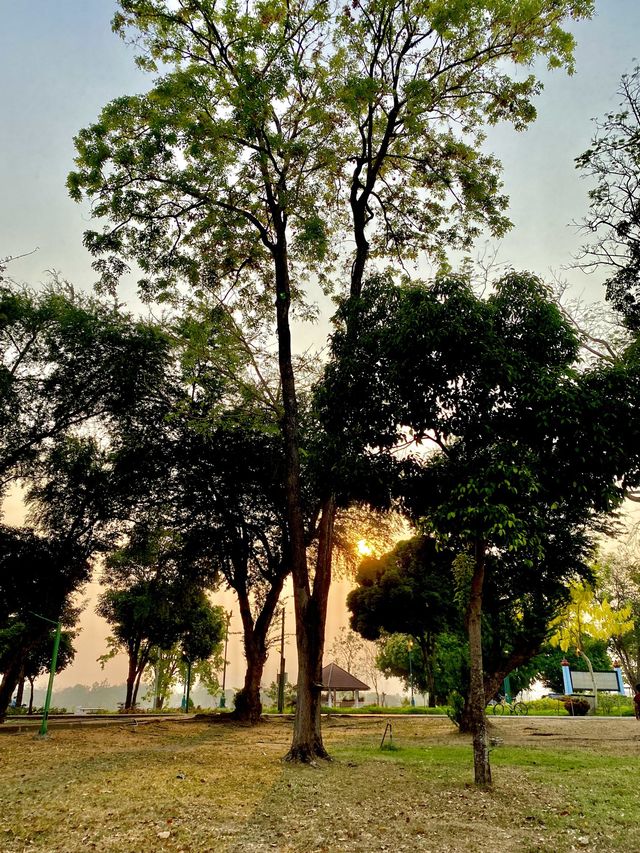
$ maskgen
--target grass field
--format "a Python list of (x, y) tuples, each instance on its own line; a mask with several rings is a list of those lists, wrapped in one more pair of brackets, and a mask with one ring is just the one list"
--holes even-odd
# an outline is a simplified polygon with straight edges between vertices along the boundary
[(289, 766), (281, 761), (290, 740), (290, 721), (276, 720), (251, 728), (225, 723), (155, 721), (137, 726), (125, 723), (107, 727), (52, 730), (50, 738), (41, 741), (29, 733), (0, 736), (0, 852), (38, 851), (74, 853), (95, 850), (111, 853), (250, 851), (430, 851), (434, 853), (453, 851), (546, 851), (553, 853), (591, 848), (600, 851), (640, 851), (640, 803), (637, 795), (640, 724), (633, 718), (502, 718), (491, 721), (494, 786), (487, 792), (472, 785), (471, 746), (447, 720), (426, 716), (393, 718), (393, 750), (379, 750), (385, 720), (361, 718), (331, 718), (324, 724), (325, 740), (335, 760), (312, 767)]

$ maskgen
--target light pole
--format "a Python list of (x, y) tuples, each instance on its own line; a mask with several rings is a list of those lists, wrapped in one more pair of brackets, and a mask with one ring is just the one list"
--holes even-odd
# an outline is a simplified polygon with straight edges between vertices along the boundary
[(51, 701), (53, 685), (61, 636), (61, 622), (52, 620), (37, 614), (33, 613), (34, 616), (56, 626), (48, 684), (41, 726), (39, 732), (39, 736), (43, 737), (47, 735), (48, 722), (48, 718)]
[(225, 637), (224, 658), (223, 669), (222, 690), (219, 707), (225, 710), (226, 706), (226, 698), (225, 694), (226, 678), (227, 654), (230, 620), (232, 615), (232, 611), (228, 611), (226, 614), (226, 632)]
[(286, 676), (285, 671), (284, 644), (285, 644), (285, 608), (283, 605), (282, 610), (281, 641), (280, 654), (280, 671), (278, 679), (278, 688), (277, 705), (278, 713), (283, 713), (284, 709), (285, 679)]
[(408, 648), (409, 658), (409, 666), (410, 684), (411, 702), (411, 706), (415, 708), (415, 703), (413, 687), (412, 661), (413, 639), (409, 639), (407, 644)]

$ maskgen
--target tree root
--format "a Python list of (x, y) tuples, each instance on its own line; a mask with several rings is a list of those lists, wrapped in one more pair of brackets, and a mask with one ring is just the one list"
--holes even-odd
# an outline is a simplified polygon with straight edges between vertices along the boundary
[(333, 760), (323, 746), (309, 747), (311, 746), (293, 746), (285, 756), (283, 760), (289, 763), (296, 763), (314, 765), (318, 760), (331, 761)]

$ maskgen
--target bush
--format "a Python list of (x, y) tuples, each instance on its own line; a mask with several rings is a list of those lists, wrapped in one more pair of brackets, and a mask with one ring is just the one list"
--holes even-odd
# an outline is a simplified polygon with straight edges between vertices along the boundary
[(573, 716), (585, 716), (589, 711), (591, 707), (589, 701), (585, 699), (566, 696), (562, 701), (565, 708), (568, 713)]

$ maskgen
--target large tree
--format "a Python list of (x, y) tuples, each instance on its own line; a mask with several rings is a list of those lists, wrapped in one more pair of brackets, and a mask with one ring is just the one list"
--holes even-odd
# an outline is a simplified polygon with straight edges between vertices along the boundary
[(106, 286), (112, 287), (131, 259), (143, 267), (142, 289), (156, 295), (185, 277), (194, 287), (210, 286), (219, 293), (233, 284), (235, 308), (272, 322), (269, 306), (274, 305), (282, 404), (289, 533), (296, 615), (299, 668), (296, 720), (290, 758), (306, 760), (326, 755), (320, 732), (320, 679), (336, 505), (331, 466), (327, 467), (316, 533), (319, 541), (314, 569), (307, 560), (297, 401), (290, 316), (313, 272), (323, 280), (337, 258), (351, 251), (337, 240), (347, 234), (354, 242), (349, 287), (355, 297), (362, 290), (364, 268), (371, 253), (411, 261), (421, 250), (442, 252), (448, 244), (466, 245), (481, 224), (498, 234), (506, 227), (496, 161), (480, 152), (483, 124), (506, 119), (521, 128), (536, 116), (530, 99), (540, 89), (533, 76), (509, 75), (508, 65), (525, 66), (542, 53), (552, 66), (572, 66), (573, 39), (562, 27), (564, 18), (589, 16), (592, 0), (484, 0), (462, 6), (457, 0), (358, 0), (348, 9), (336, 10), (321, 0), (239, 4), (212, 0), (122, 0), (113, 25), (118, 32), (137, 35), (141, 67), (160, 73), (148, 94), (116, 99), (104, 109), (99, 120), (76, 137), (78, 169), (68, 177), (72, 196), (92, 199), (95, 215), (110, 221), (103, 231), (84, 235)]
[[(50, 673), (55, 630), (49, 630), (49, 635), (44, 636), (37, 646), (30, 650), (23, 665), (22, 675), (29, 683), (30, 689), (27, 713), (33, 714), (34, 684), (36, 679), (45, 674)], [(56, 674), (62, 671), (74, 661), (76, 651), (73, 645), (73, 641), (76, 635), (74, 631), (61, 631), (56, 662)], [(19, 708), (22, 702), (21, 693), (22, 684), (19, 684), (16, 699), (16, 704)]]
[(284, 582), (291, 569), (285, 493), (283, 486), (283, 461), (282, 442), (278, 432), (267, 431), (265, 421), (260, 425), (242, 424), (242, 413), (227, 412), (229, 419), (226, 424), (201, 432), (188, 430), (176, 454), (176, 499), (173, 509), (173, 525), (180, 534), (185, 552), (193, 555), (201, 553), (221, 575), (237, 597), (242, 628), (244, 650), (247, 663), (243, 687), (235, 697), (235, 715), (244, 721), (255, 722), (261, 717), (260, 685), (269, 648), (270, 631)]
[[(639, 481), (635, 410), (640, 402), (636, 346), (632, 346), (618, 363), (577, 371), (578, 340), (540, 281), (531, 275), (511, 273), (497, 282), (486, 300), (475, 295), (465, 279), (444, 277), (431, 286), (398, 288), (379, 278), (359, 300), (345, 305), (344, 312), (352, 314), (334, 334), (335, 362), (328, 369), (324, 398), (320, 400), (327, 430), (343, 442), (346, 456), (374, 450), (377, 456), (397, 449), (400, 437), (433, 448), (403, 464), (400, 491), (415, 520), (457, 553), (456, 580), (465, 603), (471, 667), (467, 714), (473, 732), (476, 780), (484, 785), (490, 781), (484, 710), (485, 702), (482, 644), (483, 607), (494, 567), (520, 591), (521, 607), (511, 618), (537, 630), (520, 632), (521, 641), (505, 657), (506, 672), (532, 653), (526, 633), (544, 640), (546, 625), (563, 596), (563, 584), (574, 574), (588, 574), (589, 532), (595, 522), (620, 504), (626, 487)], [(552, 596), (531, 594), (537, 587), (550, 589)], [(356, 325), (360, 331), (356, 343), (350, 331)]]

